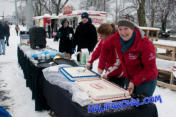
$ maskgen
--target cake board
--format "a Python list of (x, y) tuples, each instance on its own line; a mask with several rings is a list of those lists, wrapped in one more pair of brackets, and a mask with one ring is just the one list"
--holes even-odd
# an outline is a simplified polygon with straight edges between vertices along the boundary
[(61, 67), (59, 70), (68, 80), (73, 82), (77, 80), (92, 79), (96, 79), (101, 76), (95, 72), (88, 69), (82, 66), (76, 66), (74, 67)]
[(90, 80), (78, 80), (75, 82), (82, 91), (87, 92), (91, 99), (93, 103), (101, 103), (108, 102), (112, 101), (126, 99), (128, 99), (132, 96), (130, 96), (128, 91), (106, 80), (102, 79), (90, 79), (92, 80), (88, 79)]

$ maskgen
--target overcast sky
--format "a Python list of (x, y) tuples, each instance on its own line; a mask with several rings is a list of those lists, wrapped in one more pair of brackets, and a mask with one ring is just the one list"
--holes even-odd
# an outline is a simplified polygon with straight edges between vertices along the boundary
[(12, 15), (14, 13), (15, 9), (15, 4), (16, 3), (12, 2), (16, 0), (0, 0), (0, 16), (4, 15), (3, 14), (3, 11), (5, 16), (10, 15)]
[[(10, 15), (12, 15), (15, 11), (15, 5), (14, 1), (16, 0), (0, 0), (0, 15), (1, 17), (3, 15), (3, 11), (5, 16)], [(73, 4), (74, 1), (74, 5), (75, 4), (79, 4), (80, 1), (78, 0), (75, 1), (76, 0), (71, 0), (67, 3), (69, 4)], [(76, 8), (74, 9), (79, 9), (77, 7), (80, 5), (76, 5)]]

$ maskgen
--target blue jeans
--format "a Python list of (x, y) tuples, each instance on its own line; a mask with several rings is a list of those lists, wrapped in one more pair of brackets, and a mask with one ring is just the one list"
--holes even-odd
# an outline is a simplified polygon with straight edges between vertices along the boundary
[(0, 54), (5, 54), (5, 43), (4, 39), (0, 39)]
[(5, 43), (6, 43), (8, 47), (9, 43), (9, 36), (8, 35), (4, 36), (6, 37)]
[[(133, 93), (137, 95), (140, 94), (138, 95), (152, 96), (155, 90), (157, 82), (157, 78), (154, 78), (156, 79), (146, 82), (144, 82), (137, 86), (135, 86), (134, 91)], [(126, 87), (127, 89), (128, 87), (129, 81), (126, 77), (124, 83)]]

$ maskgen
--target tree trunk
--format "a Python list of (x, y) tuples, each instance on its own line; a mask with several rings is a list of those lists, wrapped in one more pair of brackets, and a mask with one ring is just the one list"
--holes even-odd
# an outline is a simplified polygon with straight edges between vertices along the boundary
[(138, 0), (139, 6), (138, 10), (137, 11), (138, 18), (139, 26), (146, 26), (146, 22), (145, 13), (145, 0)]
[(155, 26), (154, 25), (155, 17), (155, 9), (153, 8), (151, 12), (151, 27)]
[(163, 17), (161, 20), (162, 26), (162, 31), (166, 32), (164, 31), (166, 31), (167, 19), (169, 12), (167, 12)]
[(41, 0), (37, 0), (39, 1), (35, 4), (35, 16), (41, 16), (42, 14), (42, 5)]
[(166, 21), (164, 19), (162, 22), (162, 31), (164, 31), (165, 33), (166, 29)]

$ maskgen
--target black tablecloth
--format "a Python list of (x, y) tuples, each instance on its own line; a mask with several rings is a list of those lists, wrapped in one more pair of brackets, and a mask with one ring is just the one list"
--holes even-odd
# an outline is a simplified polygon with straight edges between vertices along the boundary
[[(41, 62), (37, 64), (34, 64), (34, 60), (33, 62), (29, 57), (28, 58), (20, 47), (20, 44), (17, 49), (17, 52), (18, 62), (22, 69), (24, 74), (24, 78), (26, 79), (26, 86), (30, 88), (32, 92), (32, 99), (34, 99), (35, 103), (35, 110), (39, 111), (43, 110), (47, 110), (51, 108), (47, 105), (47, 102), (43, 94), (43, 80), (45, 79), (43, 75), (42, 69), (47, 68), (47, 67), (57, 65), (63, 63), (61, 64), (67, 63), (73, 66), (74, 66), (78, 65), (72, 60), (69, 60), (60, 58), (58, 61), (57, 59), (51, 64), (48, 63), (52, 61)], [(30, 50), (30, 47), (29, 48)]]
[(35, 103), (35, 110), (37, 110), (37, 111), (49, 109), (49, 106), (48, 106), (42, 91), (43, 91), (42, 86), (43, 86), (42, 82), (43, 84), (42, 78), (44, 77), (42, 71), (43, 68), (48, 67), (46, 66), (42, 67), (41, 65), (36, 65), (31, 61), (30, 60), (18, 46), (17, 54), (18, 58), (18, 62), (22, 69), (24, 74), (24, 78), (26, 79), (26, 86), (30, 88), (32, 92), (32, 99), (34, 99)]
[[(43, 63), (36, 65), (26, 56), (25, 55), (23, 51), (18, 47), (18, 62), (22, 69), (24, 74), (24, 78), (26, 79), (26, 85), (31, 89), (32, 93), (32, 97), (35, 101), (35, 110), (39, 111), (42, 110), (49, 109), (53, 110), (58, 117), (158, 117), (157, 109), (155, 105), (156, 104), (149, 104), (135, 108), (137, 107), (132, 107), (121, 110), (120, 110), (113, 112), (111, 110), (106, 112), (106, 111), (102, 113), (88, 113), (88, 111), (87, 106), (83, 107), (82, 107), (76, 103), (73, 102), (71, 94), (67, 91), (55, 85), (50, 84), (44, 77), (42, 71), (42, 69), (50, 66), (49, 64), (45, 63)], [(60, 62), (57, 63), (60, 64)]]
[(72, 102), (72, 98), (70, 93), (67, 91), (55, 85), (50, 84), (49, 82), (44, 79), (43, 80), (43, 93), (47, 100), (48, 104), (58, 117), (158, 117), (157, 109), (155, 105), (156, 104), (149, 104), (138, 107), (135, 107), (127, 108), (123, 110), (119, 110), (115, 112), (92, 113), (88, 113), (88, 111), (87, 106), (83, 107), (82, 107), (76, 103)]

